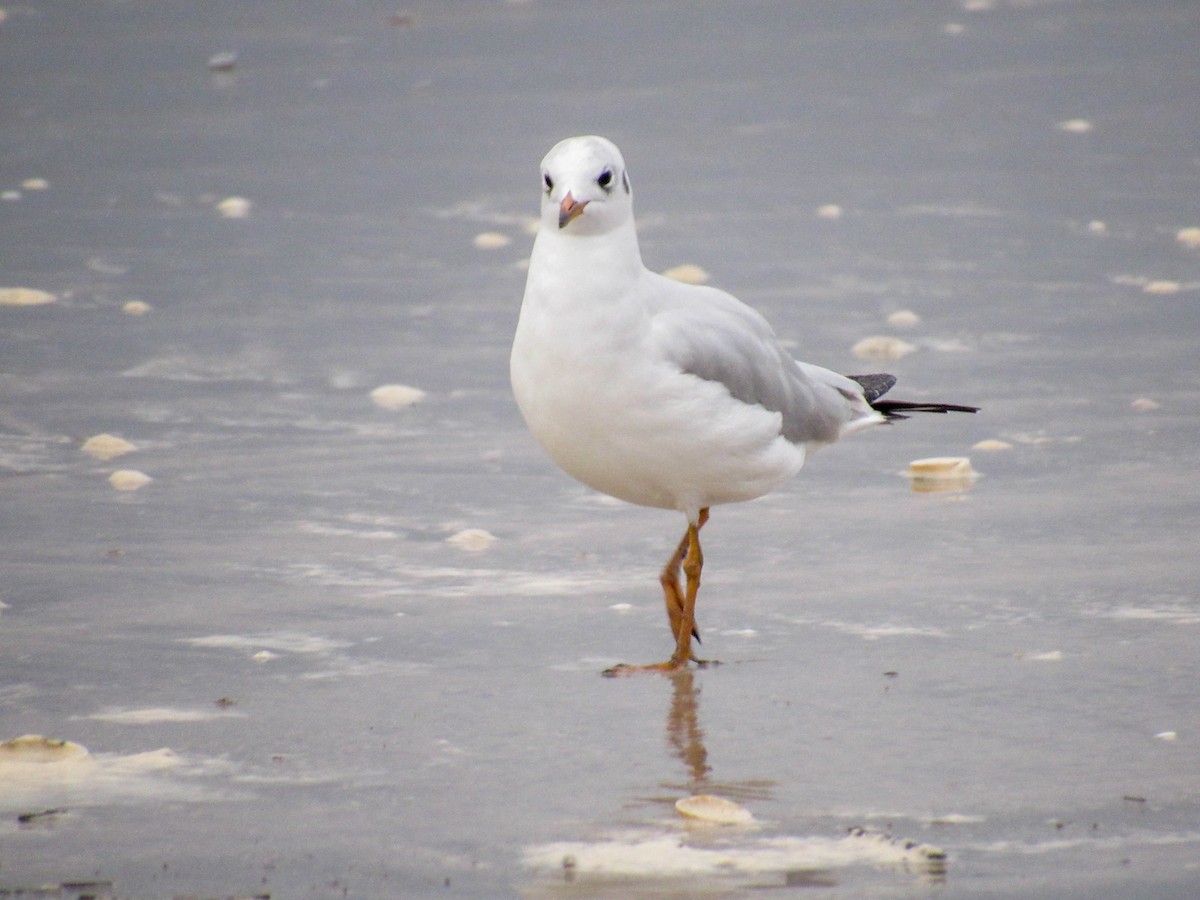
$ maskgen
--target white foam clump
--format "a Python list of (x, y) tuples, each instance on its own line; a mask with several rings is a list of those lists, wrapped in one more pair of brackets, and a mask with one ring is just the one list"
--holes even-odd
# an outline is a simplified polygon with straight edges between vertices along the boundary
[(160, 802), (164, 799), (188, 799), (198, 794), (195, 786), (174, 784), (159, 777), (161, 773), (179, 768), (184, 761), (168, 748), (126, 755), (114, 754), (93, 755), (83, 746), (75, 742), (29, 734), (0, 742), (0, 809), (10, 810), (35, 805), (81, 805), (139, 798)]
[(254, 650), (261, 651), (254, 656), (257, 660), (262, 650), (301, 654), (323, 654), (353, 646), (350, 642), (293, 632), (278, 632), (252, 635), (217, 634), (200, 637), (179, 639), (179, 642), (202, 648), (239, 650), (243, 651)]
[(160, 707), (138, 709), (116, 710), (92, 714), (86, 717), (91, 720), (119, 724), (191, 723), (235, 716), (244, 717), (244, 714), (225, 710), (201, 710)]
[(649, 835), (638, 833), (592, 842), (558, 842), (528, 848), (523, 859), (528, 868), (547, 872), (562, 871), (566, 862), (575, 876), (628, 877), (636, 876), (665, 878), (689, 875), (721, 875), (730, 876), (805, 869), (846, 867), (859, 864), (907, 866), (930, 869), (944, 867), (945, 853), (935, 847), (856, 828), (842, 838), (812, 837), (776, 837), (745, 841), (743, 832), (740, 840), (692, 846), (680, 835)]

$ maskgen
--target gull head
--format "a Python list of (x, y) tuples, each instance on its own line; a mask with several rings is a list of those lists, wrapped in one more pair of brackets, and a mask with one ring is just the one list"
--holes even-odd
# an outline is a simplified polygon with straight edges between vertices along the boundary
[(542, 191), (541, 214), (542, 228), (579, 236), (604, 234), (632, 222), (632, 192), (624, 160), (619, 150), (611, 141), (599, 136), (583, 136), (565, 139), (554, 146), (543, 159), (541, 166)]

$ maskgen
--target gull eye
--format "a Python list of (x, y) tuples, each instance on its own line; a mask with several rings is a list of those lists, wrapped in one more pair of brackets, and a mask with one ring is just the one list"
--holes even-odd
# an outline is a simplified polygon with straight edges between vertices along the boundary
[(543, 173), (543, 180), (545, 188), (548, 193), (553, 190), (553, 181), (551, 177), (548, 173)]
[(611, 170), (605, 169), (597, 179), (597, 184), (606, 191), (611, 189), (613, 178), (613, 174)]

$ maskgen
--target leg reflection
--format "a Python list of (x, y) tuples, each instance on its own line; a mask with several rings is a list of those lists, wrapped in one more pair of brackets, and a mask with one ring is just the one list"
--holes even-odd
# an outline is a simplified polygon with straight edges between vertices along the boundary
[(675, 754), (684, 764), (689, 774), (691, 791), (696, 792), (706, 784), (711, 767), (707, 763), (707, 750), (704, 743), (704, 732), (699, 723), (699, 689), (695, 681), (695, 673), (687, 668), (671, 672), (672, 688), (671, 704), (666, 724), (667, 738)]

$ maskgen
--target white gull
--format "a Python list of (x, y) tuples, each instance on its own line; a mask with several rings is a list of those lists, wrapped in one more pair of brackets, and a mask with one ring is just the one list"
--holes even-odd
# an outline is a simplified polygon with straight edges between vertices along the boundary
[[(914, 412), (976, 411), (970, 406), (880, 400), (896, 380), (890, 375), (847, 376), (791, 358), (763, 316), (727, 293), (711, 287), (683, 284), (648, 270), (642, 262), (633, 216), (631, 183), (620, 150), (604, 137), (569, 137), (553, 147), (542, 162), (541, 216), (511, 356), (511, 381), (518, 405), (533, 434), (564, 471), (595, 490), (635, 504), (681, 511), (687, 518), (687, 531), (660, 576), (676, 650), (666, 663), (622, 669), (679, 669), (694, 661), (695, 604), (703, 562), (699, 533), (713, 505), (748, 500), (767, 494), (798, 473), (810, 452), (857, 431)], [(686, 576), (686, 588), (680, 586), (680, 566)]]

